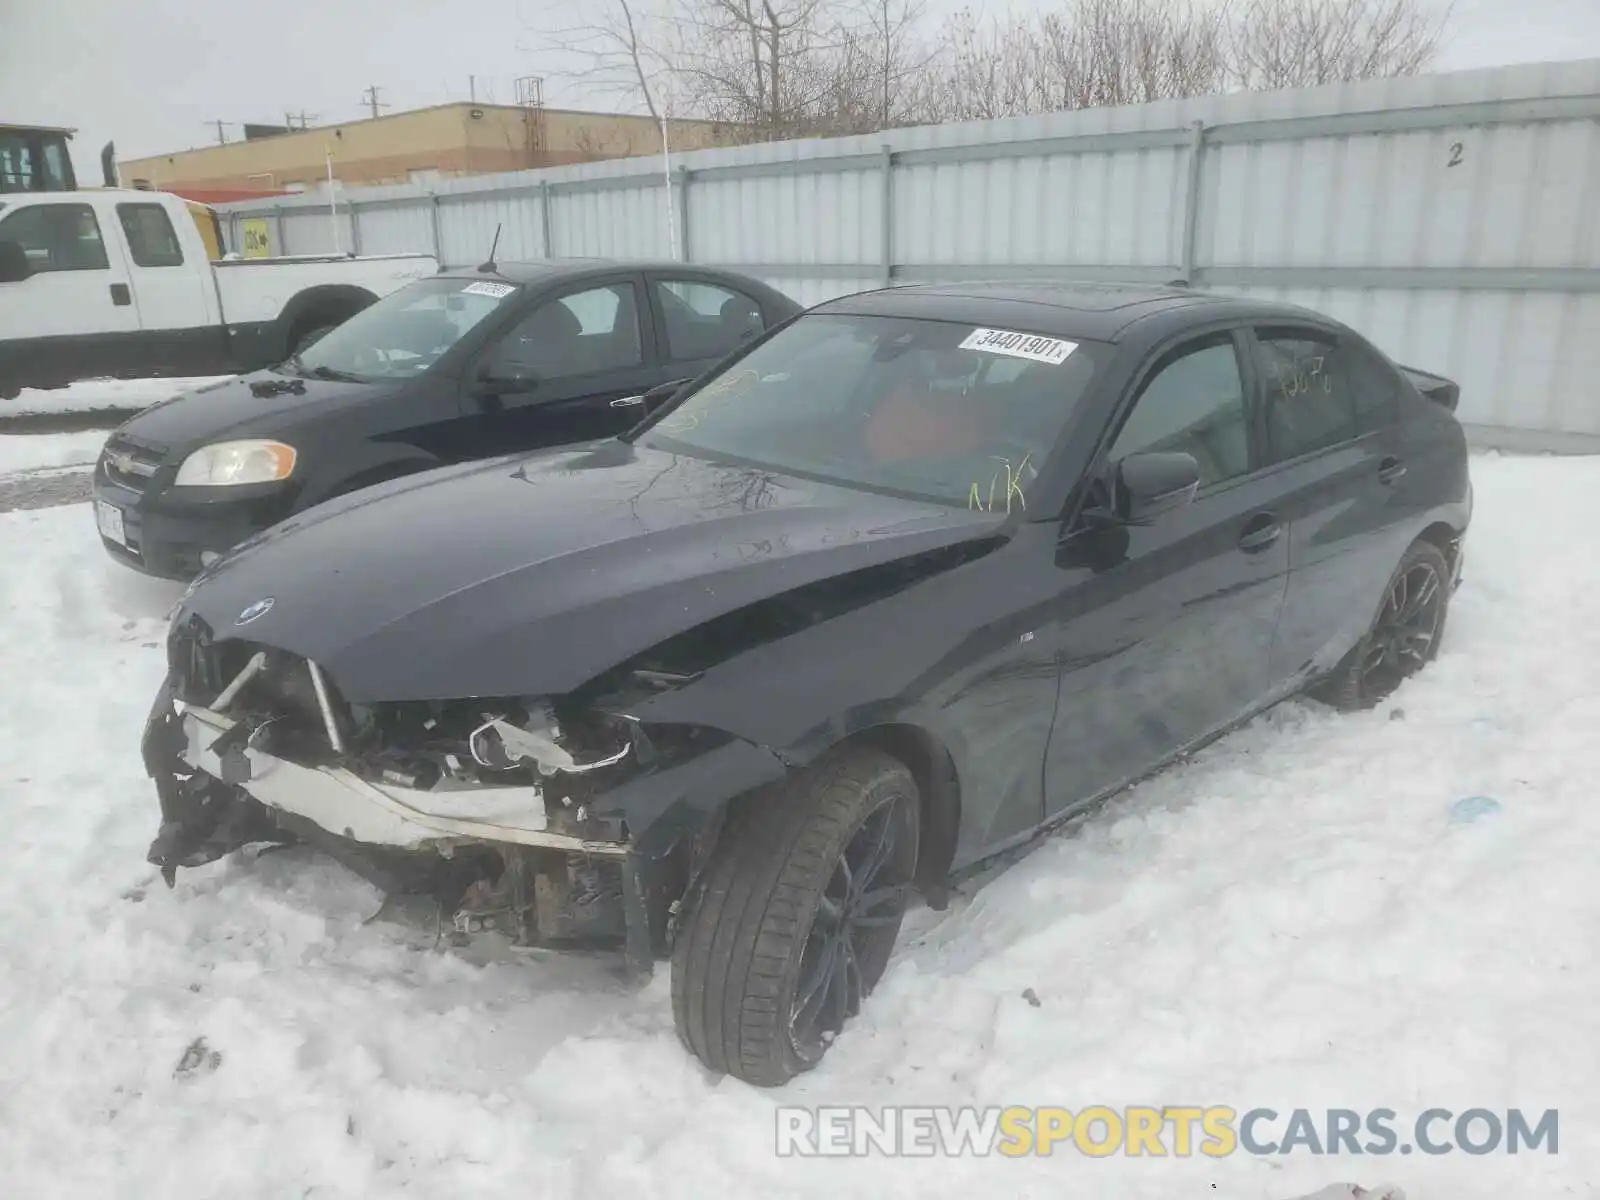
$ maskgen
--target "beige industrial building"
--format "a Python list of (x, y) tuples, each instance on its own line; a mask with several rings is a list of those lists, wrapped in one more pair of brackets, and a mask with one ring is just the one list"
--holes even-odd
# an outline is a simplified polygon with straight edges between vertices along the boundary
[[(335, 177), (343, 186), (393, 184), (661, 153), (661, 125), (647, 116), (546, 108), (541, 105), (495, 105), (462, 102), (385, 115), (361, 121), (273, 133), (236, 142), (119, 162), (120, 177), (125, 186), (202, 189), (315, 190), (326, 183), (330, 153)], [(737, 142), (735, 127), (711, 122), (674, 120), (669, 123), (669, 149), (674, 152)]]

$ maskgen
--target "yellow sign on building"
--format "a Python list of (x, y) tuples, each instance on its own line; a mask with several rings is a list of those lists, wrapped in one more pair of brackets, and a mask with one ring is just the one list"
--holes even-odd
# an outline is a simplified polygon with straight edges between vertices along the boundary
[(242, 256), (246, 258), (262, 258), (269, 257), (271, 253), (268, 220), (261, 218), (247, 218), (242, 221)]

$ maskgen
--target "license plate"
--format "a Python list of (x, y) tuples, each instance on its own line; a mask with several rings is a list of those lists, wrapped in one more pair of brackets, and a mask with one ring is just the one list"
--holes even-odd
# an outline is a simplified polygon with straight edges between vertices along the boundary
[(96, 521), (100, 532), (104, 537), (121, 545), (127, 545), (122, 509), (103, 501), (96, 501), (95, 506)]

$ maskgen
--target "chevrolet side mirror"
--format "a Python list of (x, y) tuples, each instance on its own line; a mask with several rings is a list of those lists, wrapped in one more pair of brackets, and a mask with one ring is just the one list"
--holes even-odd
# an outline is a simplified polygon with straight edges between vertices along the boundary
[(475, 378), (475, 390), (479, 395), (494, 396), (510, 394), (524, 394), (536, 390), (539, 382), (537, 377), (532, 371), (521, 371), (513, 375), (498, 374), (493, 363), (485, 363), (477, 372)]

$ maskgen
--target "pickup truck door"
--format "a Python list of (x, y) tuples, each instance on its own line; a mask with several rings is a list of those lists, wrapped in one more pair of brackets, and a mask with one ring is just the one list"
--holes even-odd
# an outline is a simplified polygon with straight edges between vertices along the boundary
[(50, 196), (6, 201), (0, 208), (0, 261), (24, 259), (30, 269), (26, 278), (0, 284), (0, 392), (11, 386), (52, 386), (83, 378), (118, 373), (130, 355), (139, 354), (139, 316), (119, 232), (106, 228), (94, 205), (74, 197)]
[(168, 205), (155, 201), (119, 201), (114, 204), (115, 236), (124, 243), (143, 336), (142, 370), (152, 374), (179, 376), (214, 370), (224, 357), (223, 334), (209, 289), (213, 287), (211, 267), (192, 219), (187, 212), (175, 215)]
[(574, 285), (570, 290), (540, 298), (520, 320), (489, 346), (468, 374), (464, 403), (472, 457), (518, 452), (615, 435), (635, 425), (644, 413), (638, 397), (665, 379), (640, 316), (644, 305), (641, 279), (629, 275)]

